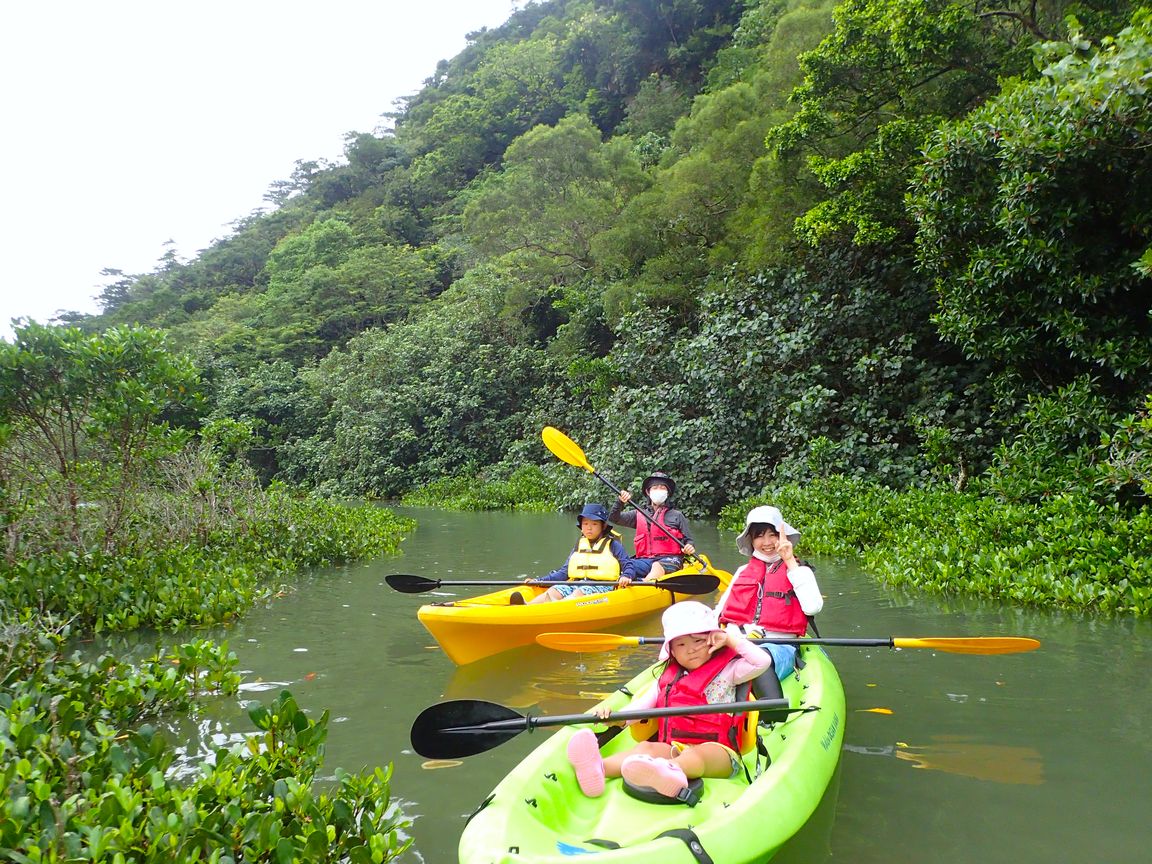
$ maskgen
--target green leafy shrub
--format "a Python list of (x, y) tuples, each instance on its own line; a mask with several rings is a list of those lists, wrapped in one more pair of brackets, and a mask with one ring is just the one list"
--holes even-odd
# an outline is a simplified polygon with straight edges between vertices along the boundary
[(1144, 508), (1129, 512), (1083, 495), (1057, 494), (1035, 505), (1001, 501), (982, 483), (961, 494), (945, 486), (895, 491), (874, 482), (843, 476), (815, 480), (808, 484), (783, 486), (722, 511), (721, 526), (738, 531), (749, 508), (766, 502), (780, 508), (788, 520), (803, 532), (802, 553), (859, 556), (866, 571), (891, 584), (901, 584), (932, 592), (969, 595), (1027, 605), (1054, 606), (1145, 616), (1152, 616), (1152, 510)]
[(1120, 486), (1138, 484), (1146, 497), (1152, 498), (1152, 396), (1148, 396), (1142, 411), (1124, 418), (1118, 424), (1113, 433), (1105, 436), (1102, 442), (1109, 454), (1107, 470), (1112, 482)]
[(188, 541), (166, 545), (146, 544), (114, 554), (67, 551), (0, 564), (0, 608), (49, 613), (73, 619), (77, 627), (116, 631), (142, 627), (173, 628), (224, 623), (235, 619), (251, 606), (275, 594), (301, 568), (325, 565), (398, 552), (403, 536), (415, 523), (376, 506), (350, 507), (315, 497), (294, 495), (282, 487), (275, 487), (260, 499), (259, 508), (229, 526), (218, 526), (202, 545)]
[(325, 792), (311, 789), (322, 759), (329, 715), (314, 721), (304, 715), (286, 690), (269, 706), (258, 705), (249, 712), (258, 732), (233, 749), (219, 749), (189, 782), (179, 783), (170, 776), (177, 754), (155, 728), (140, 721), (163, 711), (188, 708), (197, 692), (236, 692), (235, 658), (225, 647), (202, 642), (184, 644), (167, 656), (154, 656), (136, 668), (106, 656), (90, 662), (60, 655), (65, 633), (11, 624), (0, 635), (0, 653), (7, 653), (0, 695), (0, 857), (21, 864), (56, 861), (163, 862), (323, 861), (382, 864), (406, 849), (410, 841), (399, 834), (407, 825), (389, 799), (390, 766), (357, 776), (337, 771), (337, 786)]
[(403, 497), (403, 503), (420, 506), (438, 506), (448, 509), (469, 511), (505, 509), (542, 512), (555, 509), (557, 493), (555, 484), (543, 469), (532, 465), (524, 465), (515, 469), (504, 479), (494, 478), (488, 475), (496, 472), (485, 472), (478, 476), (458, 476), (431, 482)]
[(1038, 53), (1042, 79), (1005, 81), (999, 94), (966, 116), (945, 125), (929, 139), (909, 200), (918, 225), (917, 244), (921, 268), (933, 278), (940, 300), (936, 319), (943, 338), (961, 346), (967, 356), (992, 360), (1005, 384), (1045, 395), (1089, 374), (1123, 411), (1131, 410), (1144, 392), (1152, 351), (1148, 327), (1152, 281), (1140, 264), (1149, 251), (1148, 203), (1152, 195), (1152, 164), (1146, 155), (1152, 142), (1152, 13), (1142, 8), (1133, 14), (1131, 25), (1113, 36), (1093, 39), (1076, 25), (1067, 42), (1046, 43)]
[(510, 443), (524, 436), (525, 399), (543, 377), (544, 353), (532, 344), (531, 335), (521, 323), (503, 312), (505, 287), (493, 273), (473, 273), (399, 325), (358, 336), (341, 351), (334, 351), (305, 375), (309, 388), (328, 409), (313, 435), (280, 448), (279, 460), (289, 478), (317, 484), (323, 491), (388, 498), (429, 482), (500, 462)]
[(990, 489), (1003, 499), (1011, 501), (1038, 501), (1056, 495), (1085, 495), (1098, 500), (1114, 499), (1115, 486), (1107, 468), (1107, 449), (1101, 442), (1118, 421), (1107, 400), (1086, 376), (1060, 389), (1051, 396), (1033, 396), (1028, 399), (1019, 419), (1015, 435), (998, 446), (987, 479)]

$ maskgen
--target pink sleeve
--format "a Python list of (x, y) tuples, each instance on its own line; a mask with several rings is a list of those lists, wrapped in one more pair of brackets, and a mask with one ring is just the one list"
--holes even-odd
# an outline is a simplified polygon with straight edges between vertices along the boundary
[(655, 707), (657, 698), (658, 691), (658, 687), (650, 687), (646, 692), (634, 697), (632, 701), (625, 706), (620, 710), (644, 710)]
[(721, 675), (729, 676), (733, 685), (743, 683), (754, 679), (771, 666), (771, 655), (750, 641), (742, 638), (738, 643), (736, 649), (740, 656), (732, 661), (721, 671)]

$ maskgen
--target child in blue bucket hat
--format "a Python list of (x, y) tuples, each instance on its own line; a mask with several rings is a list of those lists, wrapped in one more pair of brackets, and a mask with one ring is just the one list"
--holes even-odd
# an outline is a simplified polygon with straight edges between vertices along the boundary
[[(527, 603), (551, 602), (565, 597), (601, 593), (631, 584), (634, 576), (634, 564), (616, 534), (608, 526), (608, 509), (597, 502), (584, 505), (576, 519), (581, 533), (576, 545), (562, 566), (539, 578), (532, 577), (530, 581), (558, 582), (595, 580), (604, 582), (603, 586), (577, 586), (562, 584), (554, 585)], [(522, 592), (511, 594), (510, 603), (516, 605), (525, 603)]]

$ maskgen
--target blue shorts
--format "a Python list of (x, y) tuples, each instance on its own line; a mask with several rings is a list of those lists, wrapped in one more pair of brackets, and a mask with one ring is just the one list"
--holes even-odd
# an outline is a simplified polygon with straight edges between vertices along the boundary
[(659, 562), (663, 567), (666, 575), (683, 568), (683, 556), (668, 555), (657, 558), (632, 558), (634, 579), (641, 580), (649, 575), (654, 563)]
[(761, 649), (771, 654), (775, 671), (779, 679), (783, 680), (793, 673), (795, 667), (795, 661), (797, 650), (795, 645), (784, 645), (773, 643), (765, 643), (758, 645)]
[(615, 582), (605, 582), (604, 586), (576, 586), (563, 583), (558, 583), (552, 586), (560, 593), (561, 597), (570, 597), (574, 592), (579, 591), (586, 595), (590, 594), (605, 593), (613, 590), (617, 587)]

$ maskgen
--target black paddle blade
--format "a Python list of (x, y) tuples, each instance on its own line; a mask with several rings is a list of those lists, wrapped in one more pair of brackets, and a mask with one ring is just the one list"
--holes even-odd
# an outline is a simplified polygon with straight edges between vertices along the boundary
[(392, 589), (404, 593), (420, 593), (435, 589), (441, 584), (439, 580), (434, 580), (411, 574), (390, 574), (385, 577), (385, 581)]
[(677, 593), (689, 595), (699, 595), (711, 593), (717, 589), (720, 583), (719, 577), (708, 574), (680, 574), (660, 579), (655, 583), (662, 588), (670, 589)]
[[(425, 758), (438, 759), (460, 758), (488, 751), (528, 729), (528, 718), (503, 705), (481, 700), (453, 700), (431, 706), (422, 711), (413, 723), (410, 734), (412, 748)], [(480, 728), (481, 724), (486, 724), (506, 720), (507, 728)]]

